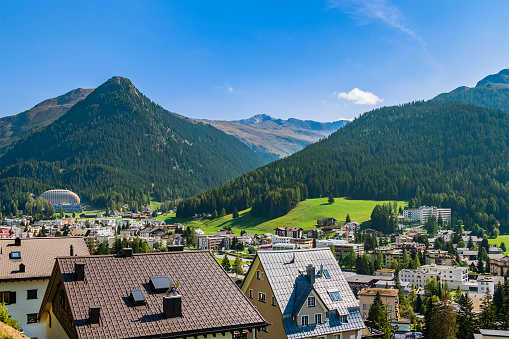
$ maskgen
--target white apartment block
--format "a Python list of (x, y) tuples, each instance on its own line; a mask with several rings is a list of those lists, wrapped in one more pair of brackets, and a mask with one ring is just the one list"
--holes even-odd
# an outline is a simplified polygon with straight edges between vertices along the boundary
[(403, 213), (404, 218), (411, 220), (409, 221), (425, 223), (432, 214), (438, 221), (440, 215), (444, 221), (451, 221), (451, 208), (440, 208), (434, 207), (422, 206), (418, 208), (409, 208), (404, 210)]
[(416, 269), (404, 269), (399, 272), (399, 277), (402, 284), (410, 282), (415, 285), (413, 286), (424, 288), (428, 278), (431, 280), (434, 279), (439, 280), (442, 286), (447, 282), (448, 285), (451, 290), (456, 289), (459, 285), (460, 287), (468, 281), (468, 267), (446, 266), (432, 264), (422, 266)]

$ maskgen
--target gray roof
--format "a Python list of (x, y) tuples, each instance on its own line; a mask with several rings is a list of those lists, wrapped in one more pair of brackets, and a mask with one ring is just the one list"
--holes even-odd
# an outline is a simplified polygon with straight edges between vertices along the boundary
[[(13, 281), (39, 278), (42, 279), (49, 278), (52, 272), (56, 257), (70, 255), (70, 246), (73, 246), (74, 255), (89, 255), (89, 251), (83, 237), (38, 237), (34, 238), (21, 238), (21, 246), (15, 246), (15, 239), (4, 239), (0, 240), (0, 281)], [(15, 259), (11, 258), (10, 253), (20, 251), (20, 259)], [(25, 265), (25, 272), (19, 272), (20, 263)]]
[[(258, 252), (258, 256), (283, 316), (283, 322), (288, 339), (304, 338), (332, 333), (361, 329), (365, 327), (360, 314), (358, 302), (352, 292), (341, 270), (329, 248), (317, 248), (315, 249)], [(329, 311), (324, 324), (306, 326), (306, 327), (297, 326), (292, 316), (297, 313), (309, 294), (313, 289)], [(305, 274), (306, 268), (310, 263), (316, 267), (315, 284), (311, 285)], [(337, 291), (341, 294), (342, 301), (333, 301), (327, 292)], [(329, 271), (330, 279), (319, 276), (320, 265), (323, 265), (323, 269)], [(348, 315), (348, 322), (342, 324), (339, 320), (338, 314)]]
[(509, 331), (499, 330), (493, 330), (485, 329), (481, 329), (480, 331), (483, 336), (496, 336), (505, 337), (509, 337)]

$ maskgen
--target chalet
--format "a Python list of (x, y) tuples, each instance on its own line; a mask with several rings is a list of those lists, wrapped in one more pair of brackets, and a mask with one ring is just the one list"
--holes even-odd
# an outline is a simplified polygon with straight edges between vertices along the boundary
[(318, 220), (317, 221), (317, 225), (321, 227), (324, 226), (330, 226), (337, 225), (337, 221), (335, 218), (329, 217), (330, 218), (325, 218)]
[(303, 229), (299, 227), (279, 227), (275, 229), (275, 235), (277, 235), (283, 237), (301, 238), (303, 235)]
[(269, 325), (241, 292), (209, 251), (183, 251), (180, 246), (180, 251), (146, 254), (132, 254), (132, 249), (125, 249), (123, 255), (64, 257), (57, 258), (38, 316), (45, 325), (48, 338), (201, 338), (211, 337), (218, 338), (246, 339), (249, 332), (257, 332)]

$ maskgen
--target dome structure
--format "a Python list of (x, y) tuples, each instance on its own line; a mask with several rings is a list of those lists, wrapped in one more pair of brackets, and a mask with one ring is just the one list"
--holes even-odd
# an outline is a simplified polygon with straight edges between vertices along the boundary
[(80, 204), (80, 199), (78, 195), (73, 192), (66, 190), (57, 189), (55, 190), (49, 190), (41, 194), (41, 197), (46, 200), (55, 205), (76, 205)]

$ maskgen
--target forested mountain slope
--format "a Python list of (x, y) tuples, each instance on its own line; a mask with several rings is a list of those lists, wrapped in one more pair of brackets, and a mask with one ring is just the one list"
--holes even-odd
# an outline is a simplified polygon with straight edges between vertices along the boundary
[(286, 214), (299, 200), (330, 194), (360, 199), (399, 200), (410, 200), (414, 204), (426, 203), (451, 207), (458, 216), (473, 215), (477, 212), (493, 213), (497, 218), (507, 218), (509, 211), (509, 115), (503, 112), (455, 102), (438, 103), (431, 101), (381, 108), (364, 114), (327, 138), (309, 146), (294, 155), (246, 173), (240, 177), (219, 187), (181, 202), (178, 211), (178, 216), (188, 216), (197, 212), (207, 212), (224, 207), (229, 214), (235, 208), (241, 210), (252, 205), (252, 215), (274, 217)]
[(210, 124), (226, 133), (233, 135), (237, 137), (266, 159), (268, 162), (283, 158), (296, 152), (304, 148), (305, 146), (329, 135), (345, 125), (350, 121), (342, 120), (331, 122), (319, 122), (308, 120), (303, 120), (291, 118), (287, 120), (277, 119), (265, 114), (260, 114), (247, 119), (232, 121), (200, 120), (203, 122)]
[(68, 110), (78, 102), (82, 100), (91, 93), (94, 89), (84, 89), (80, 88), (71, 91), (63, 95), (43, 101), (32, 108), (16, 115), (0, 118), (0, 153), (4, 152), (6, 148), (21, 138), (28, 133), (35, 129), (46, 126), (65, 114)]
[[(60, 118), (44, 128), (27, 135), (0, 157), (0, 179), (4, 179), (6, 187), (17, 178), (57, 188), (68, 188), (79, 194), (85, 202), (111, 206), (125, 202), (138, 205), (148, 203), (150, 192), (160, 201), (189, 196), (218, 185), (264, 163), (258, 155), (239, 140), (209, 125), (195, 122), (166, 110), (151, 101), (137, 90), (129, 80), (121, 77), (114, 77), (99, 87)], [(3, 196), (2, 202), (10, 198)], [(18, 201), (20, 207), (24, 201)]]
[(448, 93), (444, 93), (439, 95), (432, 100), (442, 102), (451, 101), (457, 101), (467, 104), (471, 104), (488, 108), (505, 110), (504, 111), (509, 113), (509, 69), (505, 69), (496, 74), (490, 75), (478, 82), (475, 88), (471, 88), (464, 86), (458, 88)]

